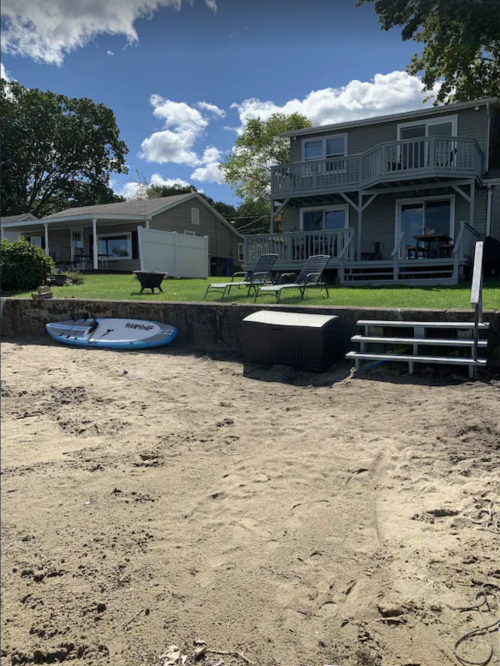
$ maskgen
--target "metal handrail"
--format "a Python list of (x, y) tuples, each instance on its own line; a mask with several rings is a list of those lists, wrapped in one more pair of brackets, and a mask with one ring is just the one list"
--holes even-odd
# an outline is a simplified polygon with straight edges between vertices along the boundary
[[(484, 241), (477, 241), (475, 247), (475, 253), (473, 273), (471, 293), (471, 303), (474, 307), (474, 336), (473, 359), (477, 363), (479, 348), (479, 326), (482, 322), (483, 318), (482, 305), (483, 269), (483, 259)], [(474, 371), (477, 369), (475, 365)]]

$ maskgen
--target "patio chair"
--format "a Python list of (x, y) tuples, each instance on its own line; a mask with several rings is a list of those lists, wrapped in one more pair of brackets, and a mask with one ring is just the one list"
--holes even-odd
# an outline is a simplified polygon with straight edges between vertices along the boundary
[[(221, 300), (225, 300), (226, 292), (229, 297), (232, 288), (236, 287), (240, 289), (243, 287), (248, 289), (247, 297), (253, 288), (256, 292), (259, 286), (273, 283), (272, 274), (272, 270), (278, 257), (278, 254), (262, 254), (258, 260), (253, 272), (240, 272), (234, 273), (230, 282), (220, 283), (216, 283), (208, 285), (205, 295), (205, 300), (209, 292), (222, 292)], [(239, 281), (235, 281), (236, 276), (245, 278)]]
[[(303, 300), (306, 289), (317, 287), (321, 289), (325, 288), (327, 299), (329, 295), (327, 283), (323, 272), (331, 258), (331, 255), (316, 255), (308, 258), (299, 274), (293, 282), (277, 285), (265, 285), (256, 290), (254, 303), (259, 296), (271, 293), (275, 295), (276, 302), (279, 302), (282, 291), (286, 289), (299, 289)], [(284, 274), (288, 277), (289, 274)]]
[(370, 260), (382, 260), (382, 255), (384, 247), (384, 243), (382, 242), (373, 242), (370, 246)]

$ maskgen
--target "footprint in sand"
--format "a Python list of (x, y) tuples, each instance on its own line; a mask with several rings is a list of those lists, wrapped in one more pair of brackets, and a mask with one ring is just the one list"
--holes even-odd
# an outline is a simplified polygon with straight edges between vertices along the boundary
[(271, 538), (272, 536), (271, 532), (261, 527), (259, 521), (251, 518), (244, 518), (233, 527), (237, 535), (246, 538), (250, 535), (254, 535), (267, 540)]

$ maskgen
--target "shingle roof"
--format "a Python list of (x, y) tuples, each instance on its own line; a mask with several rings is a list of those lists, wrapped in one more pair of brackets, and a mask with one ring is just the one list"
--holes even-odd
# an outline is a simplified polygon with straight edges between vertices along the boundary
[(193, 196), (193, 192), (185, 194), (153, 199), (135, 200), (114, 203), (73, 208), (67, 209), (46, 217), (47, 220), (77, 216), (86, 216), (94, 214), (99, 215), (109, 214), (110, 215), (136, 215), (145, 216), (153, 214), (166, 206), (172, 205)]
[(21, 214), (1, 217), (1, 225), (16, 222), (34, 220), (38, 219), (31, 213), (25, 213)]

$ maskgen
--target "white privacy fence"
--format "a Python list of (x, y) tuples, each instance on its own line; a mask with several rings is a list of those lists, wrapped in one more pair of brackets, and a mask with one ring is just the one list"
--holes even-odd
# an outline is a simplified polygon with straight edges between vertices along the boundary
[(138, 239), (141, 270), (165, 272), (170, 276), (180, 278), (207, 278), (209, 274), (208, 236), (203, 237), (180, 234), (176, 232), (168, 232), (149, 229), (138, 226)]

